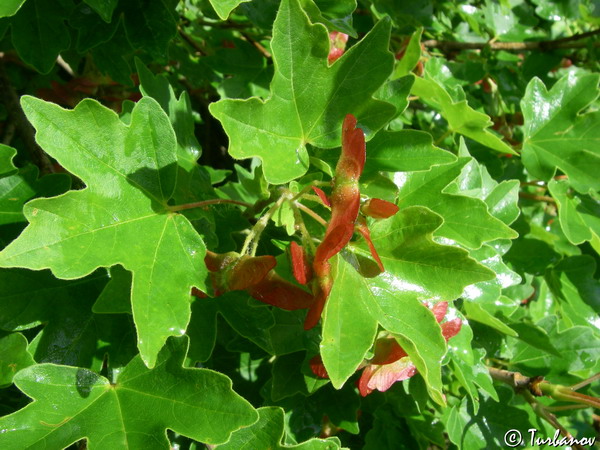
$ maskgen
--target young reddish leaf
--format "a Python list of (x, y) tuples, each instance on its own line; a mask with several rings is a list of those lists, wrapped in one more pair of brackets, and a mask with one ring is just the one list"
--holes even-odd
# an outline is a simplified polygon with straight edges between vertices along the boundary
[(310, 361), (309, 363), (311, 370), (317, 377), (325, 379), (330, 378), (325, 367), (322, 359), (320, 355), (315, 355)]
[(430, 308), (439, 324), (442, 321), (446, 314), (448, 309), (448, 302), (443, 301), (445, 302), (440, 302), (436, 303), (433, 307)]
[(370, 232), (368, 228), (367, 224), (364, 218), (360, 217), (357, 222), (356, 228), (362, 236), (363, 236), (369, 247), (371, 254), (375, 260), (381, 272), (385, 271), (383, 264), (371, 239)]
[(211, 251), (207, 251), (205, 258), (205, 263), (209, 271), (214, 272), (220, 271), (226, 267), (239, 257), (239, 253), (231, 252), (223, 254), (219, 254)]
[(314, 300), (307, 314), (304, 325), (304, 329), (308, 330), (314, 327), (318, 322), (320, 318), (327, 299), (331, 291), (333, 284), (333, 280), (329, 274), (330, 264), (326, 263), (328, 270), (326, 275), (322, 277), (318, 277), (314, 299)]
[(300, 284), (305, 285), (312, 279), (312, 269), (307, 260), (307, 256), (302, 247), (292, 240), (290, 247), (290, 251), (292, 263), (292, 270), (295, 278)]
[(460, 318), (456, 318), (441, 324), (442, 334), (446, 341), (458, 334), (462, 326), (462, 322)]
[(314, 259), (313, 266), (316, 275), (320, 277), (326, 275), (329, 271), (329, 259), (335, 255), (348, 243), (352, 236), (354, 231), (354, 227), (353, 224), (341, 224), (327, 233), (321, 243), (317, 248)]
[(340, 158), (336, 167), (336, 177), (341, 177), (343, 181), (350, 180), (357, 181), (363, 170), (366, 158), (365, 136), (363, 132), (360, 128), (356, 128), (357, 120), (352, 114), (348, 114), (345, 118), (342, 127), (342, 153)]
[(393, 203), (383, 200), (375, 198), (370, 199), (361, 206), (361, 212), (366, 216), (371, 217), (377, 219), (383, 219), (388, 218), (392, 216), (397, 213), (399, 209), (398, 206)]
[(227, 273), (226, 278), (226, 283), (228, 290), (244, 290), (251, 286), (256, 285), (265, 278), (270, 271), (276, 266), (276, 260), (274, 256), (270, 255), (265, 255), (256, 257), (252, 257), (245, 255), (240, 258)]
[(371, 360), (371, 364), (383, 365), (392, 363), (404, 357), (408, 356), (407, 354), (394, 338), (381, 338), (376, 341), (374, 355), (373, 359)]
[(369, 394), (374, 390), (378, 390), (383, 393), (390, 388), (395, 382), (404, 380), (416, 375), (416, 368), (412, 363), (409, 358), (403, 358), (391, 364), (381, 365), (369, 365), (364, 369), (358, 382), (359, 391), (363, 397)]
[(366, 158), (365, 139), (363, 131), (356, 128), (357, 120), (353, 115), (348, 114), (343, 122), (342, 131), (342, 151), (336, 169), (336, 173), (331, 200), (331, 219), (329, 223), (322, 242), (317, 248), (313, 262), (314, 272), (318, 279), (315, 290), (315, 300), (308, 313), (305, 323), (305, 329), (310, 329), (318, 322), (326, 301), (332, 288), (333, 282), (330, 276), (330, 268), (329, 259), (339, 252), (351, 239), (354, 231), (354, 224), (358, 216), (360, 205), (360, 193), (358, 185), (358, 180), (362, 172)]
[(319, 188), (315, 186), (312, 186), (312, 189), (317, 195), (325, 206), (331, 207), (331, 204), (327, 196), (324, 192), (324, 191)]
[(247, 290), (252, 297), (259, 301), (287, 310), (291, 310), (304, 309), (310, 307), (314, 302), (313, 297), (310, 293), (290, 283), (282, 278), (272, 270), (267, 276), (254, 286), (250, 286)]
[(330, 65), (343, 55), (348, 39), (348, 35), (337, 31), (332, 31), (329, 35), (331, 45), (329, 54), (327, 59)]

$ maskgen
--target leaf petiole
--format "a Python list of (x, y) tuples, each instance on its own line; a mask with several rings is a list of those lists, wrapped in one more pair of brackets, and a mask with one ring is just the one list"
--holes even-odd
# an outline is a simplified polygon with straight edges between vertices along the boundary
[(207, 200), (185, 204), (172, 206), (168, 207), (169, 211), (176, 212), (189, 209), (200, 208), (211, 205), (216, 204), (233, 204), (243, 206), (248, 208), (253, 206), (252, 204), (244, 202), (234, 200), (226, 199), (211, 199)]

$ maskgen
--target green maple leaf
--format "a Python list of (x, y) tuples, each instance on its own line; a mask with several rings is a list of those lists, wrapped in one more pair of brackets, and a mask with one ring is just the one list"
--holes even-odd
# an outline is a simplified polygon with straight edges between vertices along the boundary
[(548, 184), (549, 190), (557, 204), (559, 215), (560, 225), (568, 240), (573, 244), (578, 245), (586, 241), (591, 241), (592, 246), (600, 253), (600, 205), (597, 198), (572, 192), (569, 181), (565, 180), (551, 180)]
[(8, 17), (14, 15), (25, 2), (25, 0), (5, 0), (1, 6), (0, 4), (0, 18), (4, 17)]
[(17, 170), (12, 161), (17, 152), (14, 148), (7, 146), (3, 144), (0, 144), (0, 178), (2, 178), (14, 174)]
[(0, 447), (5, 448), (64, 448), (79, 440), (86, 438), (90, 449), (151, 448), (170, 448), (166, 433), (167, 428), (201, 442), (212, 444), (226, 442), (232, 432), (256, 421), (258, 415), (248, 402), (231, 390), (231, 382), (227, 377), (211, 370), (181, 367), (189, 344), (187, 337), (169, 340), (165, 348), (160, 352), (155, 369), (148, 369), (139, 356), (135, 357), (120, 374), (115, 384), (88, 369), (50, 364), (33, 365), (19, 372), (14, 379), (15, 384), (35, 401), (21, 410), (0, 419)]
[(600, 110), (584, 114), (578, 114), (598, 97), (599, 74), (578, 74), (571, 72), (560, 80), (548, 91), (541, 80), (534, 78), (528, 85), (521, 103), (524, 119), (524, 140), (522, 154), (523, 163), (532, 176), (548, 181), (555, 174), (557, 167), (567, 175), (573, 188), (584, 194), (592, 190), (600, 190), (600, 128), (597, 124), (600, 120)]
[(249, 427), (240, 430), (233, 433), (230, 440), (225, 444), (217, 446), (216, 449), (221, 450), (258, 449), (283, 450), (283, 449), (306, 450), (334, 450), (342, 448), (338, 437), (332, 437), (325, 439), (314, 438), (299, 444), (289, 446), (282, 443), (284, 428), (284, 410), (279, 407), (263, 407), (256, 410), (259, 415), (259, 420)]
[(28, 342), (24, 335), (20, 333), (12, 333), (0, 338), (0, 387), (4, 387), (11, 384), (14, 376), (18, 371), (35, 363), (34, 359), (27, 349)]
[(135, 345), (135, 332), (130, 315), (109, 315), (92, 314), (91, 307), (102, 290), (108, 279), (105, 271), (100, 270), (83, 279), (65, 281), (56, 279), (47, 271), (33, 271), (18, 269), (0, 269), (0, 329), (10, 331), (31, 329), (43, 325), (42, 329), (31, 340), (28, 350), (33, 354), (37, 362), (47, 362), (77, 366), (86, 366), (94, 370), (101, 370), (105, 355), (109, 354), (109, 366), (112, 370), (126, 365), (137, 352)]
[(493, 123), (488, 115), (477, 111), (468, 105), (464, 91), (459, 86), (455, 86), (455, 92), (449, 92), (443, 84), (436, 80), (431, 72), (449, 70), (436, 60), (432, 59), (427, 63), (425, 72), (422, 77), (416, 77), (411, 90), (412, 94), (418, 96), (421, 100), (435, 108), (448, 122), (449, 129), (453, 132), (461, 134), (482, 144), (489, 148), (501, 153), (518, 154), (497, 136), (491, 133), (488, 129)]
[(432, 313), (422, 305), (423, 301), (449, 301), (458, 297), (466, 286), (481, 281), (492, 279), (495, 274), (469, 257), (466, 251), (458, 248), (436, 244), (432, 239), (433, 232), (439, 228), (443, 221), (438, 215), (423, 207), (411, 207), (402, 210), (391, 218), (374, 224), (371, 228), (372, 239), (387, 271), (375, 278), (364, 278), (351, 264), (340, 257), (334, 273), (334, 285), (324, 311), (321, 353), (326, 368), (334, 386), (339, 387), (354, 373), (372, 344), (379, 323), (397, 338), (425, 379), (432, 397), (439, 403), (443, 403), (440, 362), (446, 348), (440, 329)]
[(399, 188), (398, 205), (402, 207), (415, 206), (426, 206), (443, 217), (444, 221), (436, 234), (455, 240), (470, 248), (479, 248), (484, 242), (497, 239), (512, 239), (518, 237), (517, 233), (500, 220), (491, 215), (485, 202), (476, 198), (448, 193), (447, 186), (458, 177), (463, 167), (469, 162), (471, 158), (460, 158), (455, 162), (450, 164), (434, 166), (429, 171), (408, 173), (396, 178)]
[(211, 4), (221, 20), (227, 20), (231, 12), (238, 6), (242, 3), (250, 1), (251, 0), (210, 0)]
[(35, 166), (30, 164), (18, 170), (18, 173), (0, 179), (0, 225), (26, 221), (22, 211), (25, 203), (34, 197), (51, 197), (63, 193), (69, 189), (71, 184), (71, 178), (66, 174), (50, 174), (38, 179), (39, 169)]
[(53, 67), (60, 52), (70, 47), (71, 40), (69, 31), (65, 23), (65, 18), (70, 14), (63, 1), (50, 3), (45, 0), (27, 0), (14, 16), (10, 19), (11, 25), (11, 37), (13, 45), (21, 58), (41, 73), (48, 73)]
[(190, 291), (193, 286), (203, 289), (206, 270), (204, 263), (205, 245), (185, 216), (169, 212), (166, 204), (176, 186), (177, 163), (175, 135), (164, 112), (154, 99), (142, 98), (133, 109), (129, 126), (122, 123), (116, 114), (92, 100), (84, 100), (72, 112), (28, 96), (21, 101), (26, 114), (37, 130), (37, 139), (41, 146), (66, 169), (84, 181), (88, 187), (79, 191), (71, 191), (55, 198), (33, 200), (25, 206), (24, 213), (30, 224), (19, 237), (0, 253), (0, 267), (22, 267), (36, 270), (50, 268), (58, 278), (70, 279), (83, 277), (98, 268), (119, 264), (134, 273), (131, 293), (132, 311), (138, 334), (138, 344), (143, 360), (151, 367), (167, 337), (184, 334), (190, 317)]
[(279, 185), (304, 175), (309, 165), (306, 143), (327, 149), (340, 146), (341, 124), (346, 114), (353, 113), (369, 138), (394, 115), (394, 107), (387, 103), (373, 99), (372, 95), (392, 72), (393, 56), (388, 50), (390, 23), (386, 20), (378, 22), (370, 33), (329, 67), (327, 60), (330, 45), (327, 30), (322, 24), (312, 24), (297, 0), (283, 0), (274, 25), (271, 46), (274, 62), (275, 72), (271, 85), (271, 96), (265, 101), (255, 97), (247, 100), (225, 99), (210, 105), (210, 111), (222, 124), (229, 137), (229, 153), (236, 158), (259, 157), (263, 162), (265, 178), (271, 183)]
[(118, 0), (84, 0), (84, 2), (100, 15), (105, 22), (110, 23), (113, 12), (116, 7), (118, 3)]

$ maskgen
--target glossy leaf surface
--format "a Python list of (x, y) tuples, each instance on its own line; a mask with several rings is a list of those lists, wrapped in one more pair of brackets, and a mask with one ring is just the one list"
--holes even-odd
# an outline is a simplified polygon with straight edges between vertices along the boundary
[[(69, 279), (90, 274), (96, 267), (120, 264), (133, 272), (132, 309), (138, 333), (138, 345), (146, 363), (152, 367), (157, 354), (168, 336), (184, 334), (189, 318), (189, 299), (192, 286), (204, 288), (204, 243), (184, 216), (167, 212), (166, 203), (175, 188), (177, 164), (175, 138), (166, 116), (157, 103), (150, 99), (142, 99), (133, 111), (131, 125), (126, 127), (116, 115), (93, 101), (83, 102), (72, 112), (32, 98), (26, 98), (22, 103), (30, 119), (38, 129), (37, 139), (64, 167), (88, 183), (88, 189), (70, 192), (60, 197), (29, 202), (25, 212), (30, 224), (23, 234), (0, 254), (0, 265), (4, 267), (51, 268), (56, 276)], [(68, 257), (79, 258), (83, 253), (87, 258), (76, 265), (68, 263)], [(38, 233), (47, 226), (53, 231)]]
[[(459, 133), (480, 143), (498, 152), (504, 153), (515, 154), (514, 150), (496, 135), (491, 133), (488, 128), (493, 124), (488, 116), (473, 109), (464, 98), (464, 93), (462, 99), (453, 98), (445, 88), (426, 71), (423, 77), (416, 77), (411, 92), (430, 104), (440, 112), (448, 122), (449, 127), (452, 132)], [(431, 59), (425, 67), (435, 64)]]
[(324, 148), (339, 147), (341, 122), (348, 112), (354, 114), (369, 134), (378, 130), (393, 113), (392, 105), (372, 99), (372, 95), (392, 70), (392, 56), (387, 49), (390, 22), (382, 21), (358, 44), (349, 50), (330, 67), (328, 67), (329, 39), (326, 29), (320, 24), (312, 24), (296, 0), (283, 0), (274, 25), (272, 48), (276, 70), (271, 85), (271, 95), (266, 101), (256, 98), (245, 100), (222, 100), (209, 106), (211, 113), (221, 121), (230, 139), (229, 153), (236, 158), (260, 157), (263, 162), (266, 179), (271, 183), (280, 184), (301, 176), (308, 168), (307, 143)]
[(578, 75), (571, 73), (558, 81), (549, 91), (540, 79), (533, 79), (529, 84), (523, 100), (523, 113), (525, 120), (525, 138), (522, 155), (524, 164), (533, 176), (548, 181), (554, 174), (557, 168), (568, 175), (572, 186), (581, 193), (586, 193), (591, 189), (600, 190), (600, 183), (597, 176), (600, 166), (600, 153), (598, 146), (600, 135), (597, 125), (600, 115), (597, 111), (584, 114), (578, 114), (598, 97), (599, 74), (586, 74)]
[(426, 172), (413, 172), (397, 177), (399, 188), (398, 204), (401, 208), (411, 206), (425, 206), (443, 217), (444, 221), (436, 234), (455, 240), (470, 248), (479, 248), (484, 242), (500, 238), (509, 239), (516, 238), (518, 234), (488, 212), (488, 207), (483, 201), (462, 195), (452, 194), (446, 194), (445, 189), (460, 173), (462, 169), (469, 160), (462, 158), (451, 164), (436, 166)]

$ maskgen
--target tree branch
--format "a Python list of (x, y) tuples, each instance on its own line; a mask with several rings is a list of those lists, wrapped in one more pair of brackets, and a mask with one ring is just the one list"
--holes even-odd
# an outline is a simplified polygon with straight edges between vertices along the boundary
[[(574, 49), (575, 48), (585, 48), (589, 43), (575, 42), (600, 34), (600, 29), (592, 31), (554, 40), (533, 41), (525, 42), (487, 42), (479, 43), (450, 41), (428, 40), (421, 42), (425, 47), (432, 48), (438, 48), (443, 51), (460, 50), (470, 49), (479, 50), (488, 47), (493, 50), (517, 51), (529, 51), (534, 50), (547, 51), (564, 48)], [(596, 47), (600, 47), (600, 42), (595, 42), (590, 45)]]

